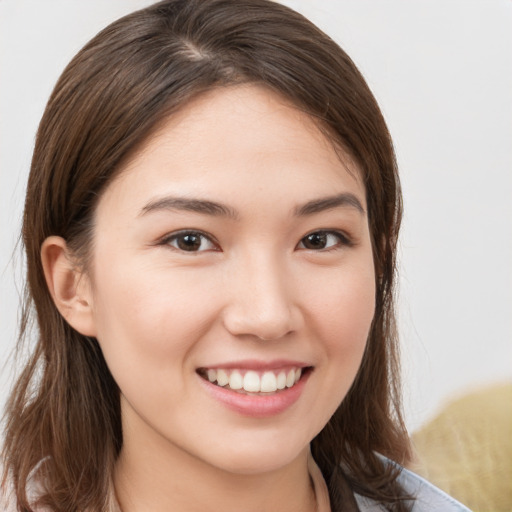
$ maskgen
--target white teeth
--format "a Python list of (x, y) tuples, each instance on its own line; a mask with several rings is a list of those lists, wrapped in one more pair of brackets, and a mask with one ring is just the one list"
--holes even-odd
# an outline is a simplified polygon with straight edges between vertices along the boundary
[(274, 373), (270, 372), (265, 372), (262, 377), (261, 380), (260, 392), (275, 392), (277, 389), (277, 379)]
[(281, 390), (285, 388), (286, 386), (286, 373), (283, 371), (282, 371), (278, 374), (277, 379), (277, 389)]
[(219, 369), (218, 371), (217, 369), (217, 384), (220, 386), (224, 386), (228, 384), (229, 380), (229, 378), (227, 372), (224, 370)]
[(245, 391), (252, 392), (260, 392), (260, 377), (255, 371), (250, 371), (245, 374), (243, 381), (243, 387)]
[(289, 388), (293, 386), (295, 382), (295, 372), (294, 370), (290, 370), (287, 375), (286, 378), (286, 386)]
[(233, 371), (230, 376), (229, 379), (229, 385), (231, 389), (236, 390), (242, 389), (243, 385), (243, 380), (244, 382), (242, 375), (237, 371)]
[(247, 371), (243, 376), (243, 371), (237, 370), (211, 369), (207, 369), (204, 376), (212, 383), (217, 383), (217, 385), (223, 387), (228, 385), (231, 390), (244, 390), (251, 393), (271, 393), (291, 387), (300, 380), (302, 373), (302, 368), (293, 368), (286, 372), (282, 370), (277, 373), (270, 371), (266, 371), (261, 375), (255, 371)]

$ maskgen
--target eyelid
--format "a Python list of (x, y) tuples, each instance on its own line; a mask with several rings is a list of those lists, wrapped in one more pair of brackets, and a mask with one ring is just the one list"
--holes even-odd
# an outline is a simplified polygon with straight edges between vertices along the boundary
[[(162, 237), (157, 241), (157, 245), (167, 246), (179, 252), (192, 254), (196, 254), (209, 251), (221, 251), (219, 244), (214, 236), (199, 229), (187, 228), (189, 229), (181, 229), (167, 234)], [(172, 246), (170, 242), (176, 239), (181, 235), (183, 236), (189, 234), (193, 234), (205, 238), (214, 246), (214, 249), (210, 249), (195, 251), (186, 251)]]
[(316, 234), (334, 235), (339, 239), (339, 243), (333, 246), (322, 249), (315, 250), (304, 247), (299, 249), (310, 250), (316, 252), (325, 252), (338, 249), (342, 247), (352, 247), (354, 244), (354, 242), (350, 236), (346, 232), (335, 229), (318, 229), (309, 232), (301, 238), (296, 247), (303, 243), (304, 239), (311, 235)]

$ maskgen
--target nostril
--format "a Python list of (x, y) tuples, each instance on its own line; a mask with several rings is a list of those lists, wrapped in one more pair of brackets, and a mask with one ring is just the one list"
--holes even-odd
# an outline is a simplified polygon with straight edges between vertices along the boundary
[(260, 341), (273, 341), (282, 339), (293, 332), (291, 324), (291, 320), (289, 315), (283, 315), (283, 318), (278, 321), (273, 320), (271, 321), (262, 319), (258, 317), (253, 317), (249, 314), (239, 316), (232, 312), (225, 317), (224, 324), (227, 330), (232, 334), (236, 336), (243, 336), (252, 337)]
[(266, 335), (261, 335), (257, 334), (255, 335), (259, 340), (264, 341), (272, 341), (283, 338), (292, 332), (288, 331), (283, 334), (273, 335), (268, 334)]

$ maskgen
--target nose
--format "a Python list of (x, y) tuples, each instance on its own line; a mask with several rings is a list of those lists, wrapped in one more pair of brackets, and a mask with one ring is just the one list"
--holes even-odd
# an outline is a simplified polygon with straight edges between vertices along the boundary
[(269, 257), (248, 259), (242, 264), (228, 277), (229, 281), (226, 285), (228, 291), (229, 300), (224, 312), (224, 325), (231, 334), (238, 336), (251, 336), (263, 340), (277, 340), (298, 329), (301, 321), (300, 310), (293, 297), (291, 276), (275, 261), (270, 261)]

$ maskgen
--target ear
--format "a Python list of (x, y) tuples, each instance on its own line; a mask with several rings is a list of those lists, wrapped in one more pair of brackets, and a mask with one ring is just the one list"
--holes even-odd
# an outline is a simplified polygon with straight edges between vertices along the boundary
[(86, 336), (96, 337), (96, 331), (93, 312), (92, 292), (89, 278), (82, 270), (78, 268), (63, 238), (56, 236), (50, 236), (43, 242), (41, 250), (41, 259), (47, 285), (57, 309), (67, 322), (76, 330)]

